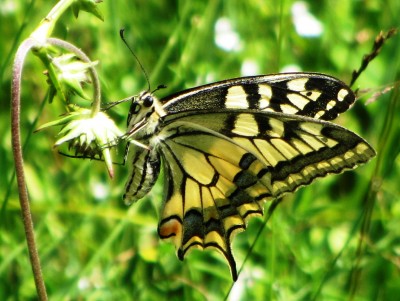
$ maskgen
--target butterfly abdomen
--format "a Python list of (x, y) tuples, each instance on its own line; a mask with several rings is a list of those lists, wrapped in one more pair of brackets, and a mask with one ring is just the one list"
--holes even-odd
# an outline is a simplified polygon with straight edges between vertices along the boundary
[(159, 159), (157, 153), (151, 150), (148, 150), (135, 145), (130, 148), (135, 148), (135, 151), (131, 150), (128, 155), (127, 162), (132, 165), (129, 170), (129, 180), (126, 184), (125, 189), (125, 193), (123, 196), (124, 201), (126, 204), (130, 204), (144, 197), (150, 191), (157, 179), (160, 171), (160, 164)]

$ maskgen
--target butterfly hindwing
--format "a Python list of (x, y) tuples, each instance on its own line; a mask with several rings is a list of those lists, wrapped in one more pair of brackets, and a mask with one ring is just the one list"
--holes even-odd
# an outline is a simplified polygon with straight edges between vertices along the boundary
[(186, 252), (193, 247), (207, 248), (212, 246), (222, 252), (230, 265), (233, 277), (236, 278), (236, 268), (230, 245), (234, 234), (245, 229), (248, 218), (254, 215), (261, 215), (264, 201), (279, 197), (330, 173), (338, 173), (366, 162), (375, 155), (374, 150), (361, 138), (352, 132), (331, 123), (305, 117), (269, 112), (255, 112), (250, 110), (232, 111), (221, 110), (212, 113), (206, 112), (186, 112), (168, 115), (163, 119), (158, 147), (165, 170), (165, 186), (166, 193), (159, 226), (159, 233), (162, 238), (172, 238), (177, 248), (179, 258), (183, 259)]

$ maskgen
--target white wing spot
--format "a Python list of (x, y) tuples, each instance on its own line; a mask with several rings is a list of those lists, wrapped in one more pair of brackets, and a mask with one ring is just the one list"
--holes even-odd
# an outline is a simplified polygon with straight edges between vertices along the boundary
[(322, 93), (321, 92), (317, 90), (312, 90), (314, 91), (305, 91), (300, 93), (309, 99), (315, 101), (319, 98)]
[(318, 119), (322, 116), (324, 115), (325, 111), (318, 111), (314, 116), (314, 118)]
[(310, 166), (306, 166), (301, 172), (302, 175), (306, 178), (312, 177), (315, 173), (315, 167), (312, 165), (308, 165)]
[(228, 87), (228, 91), (225, 102), (225, 107), (229, 109), (237, 108), (246, 109), (248, 108), (248, 101), (247, 103), (246, 95), (247, 95), (242, 86), (233, 86), (229, 88)]
[(259, 105), (259, 109), (263, 110), (264, 109), (270, 106), (270, 100), (272, 96), (272, 91), (271, 86), (264, 84), (260, 84), (259, 87), (258, 92), (260, 96)]
[(338, 92), (337, 99), (339, 101), (343, 101), (345, 97), (349, 94), (348, 90), (344, 89), (342, 89)]
[(355, 153), (351, 150), (347, 151), (344, 155), (344, 159), (347, 160), (348, 160), (354, 157), (355, 155)]
[(336, 103), (336, 101), (332, 100), (331, 101), (330, 100), (326, 106), (326, 110), (328, 110), (328, 111), (335, 107)]
[(309, 103), (308, 99), (298, 94), (290, 93), (292, 94), (287, 94), (287, 98), (297, 107), (300, 109), (302, 109)]
[(367, 144), (363, 143), (359, 143), (356, 147), (355, 149), (358, 154), (362, 154), (366, 153), (370, 151), (370, 148)]
[(331, 165), (336, 166), (342, 166), (343, 164), (343, 159), (340, 157), (335, 157), (333, 158), (329, 161)]
[(317, 165), (316, 163), (317, 169), (324, 170), (328, 170), (331, 166), (329, 162), (323, 161), (322, 162), (318, 162)]
[(295, 79), (287, 82), (287, 88), (290, 90), (300, 92), (306, 90), (305, 88), (305, 84), (309, 81), (308, 80), (307, 78), (298, 78), (300, 79)]

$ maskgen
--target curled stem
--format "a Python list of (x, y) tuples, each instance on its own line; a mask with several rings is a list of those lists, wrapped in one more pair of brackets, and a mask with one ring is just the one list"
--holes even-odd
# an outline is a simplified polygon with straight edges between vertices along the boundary
[[(22, 217), (30, 260), (34, 278), (38, 299), (42, 301), (47, 301), (48, 299), (43, 277), (35, 239), (34, 230), (31, 213), (28, 192), (25, 177), (23, 155), (21, 143), (20, 117), (21, 105), (21, 82), (23, 65), (28, 52), (33, 49), (41, 49), (46, 43), (66, 49), (72, 52), (84, 62), (91, 63), (90, 59), (79, 49), (71, 44), (61, 40), (49, 37), (57, 21), (67, 8), (71, 6), (76, 0), (60, 0), (57, 4), (43, 20), (37, 29), (33, 32), (29, 38), (22, 42), (17, 51), (14, 61), (12, 73), (11, 100), (11, 123), (12, 145), (19, 196)], [(100, 110), (100, 83), (96, 72), (93, 66), (89, 66), (89, 71), (94, 87), (94, 99), (92, 107), (92, 115), (97, 114)]]
[[(13, 151), (20, 203), (22, 216), (30, 259), (37, 292), (39, 300), (47, 300), (47, 294), (41, 269), (40, 259), (38, 253), (35, 238), (28, 194), (25, 177), (23, 156), (21, 144), (20, 118), (21, 102), (21, 83), (23, 64), (28, 53), (31, 49), (42, 47), (36, 38), (28, 38), (19, 47), (16, 54), (13, 66), (12, 86), (11, 93), (11, 120), (12, 142)], [(94, 67), (90, 65), (89, 72), (93, 82), (94, 90), (92, 109), (92, 116), (96, 114), (100, 111), (101, 98), (100, 83), (97, 73)], [(78, 58), (87, 63), (91, 63), (91, 60), (87, 57), (85, 53), (75, 46), (65, 41), (54, 38), (47, 38), (46, 43), (63, 48), (75, 54)]]
[(20, 114), (21, 104), (20, 100), (21, 92), (21, 82), (23, 63), (27, 54), (33, 47), (37, 46), (37, 40), (29, 38), (20, 45), (17, 51), (13, 66), (12, 84), (11, 91), (11, 120), (12, 144), (15, 166), (19, 195), (22, 217), (32, 269), (34, 275), (34, 279), (39, 300), (46, 300), (48, 299), (41, 269), (40, 261), (37, 250), (31, 213), (27, 188), (25, 178), (23, 157), (21, 144), (20, 121)]
[[(29, 38), (20, 45), (16, 54), (13, 66), (12, 86), (11, 93), (11, 120), (12, 142), (13, 151), (20, 203), (22, 216), (30, 259), (37, 292), (39, 300), (48, 300), (44, 282), (34, 234), (34, 230), (31, 213), (28, 193), (26, 185), (23, 156), (21, 144), (20, 118), (21, 102), (21, 83), (23, 64), (28, 53), (32, 49), (41, 47), (37, 39), (33, 38)], [(46, 43), (63, 48), (75, 54), (78, 58), (87, 63), (91, 63), (90, 59), (78, 48), (71, 44), (62, 40), (54, 38), (47, 38)], [(100, 111), (100, 84), (97, 73), (92, 65), (89, 69), (90, 76), (93, 82), (94, 90), (94, 99), (92, 107), (92, 116)]]

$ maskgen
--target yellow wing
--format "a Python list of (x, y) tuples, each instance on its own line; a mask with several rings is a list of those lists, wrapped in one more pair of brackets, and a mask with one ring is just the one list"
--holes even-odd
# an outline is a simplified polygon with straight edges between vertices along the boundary
[(157, 151), (161, 156), (165, 177), (165, 196), (158, 230), (161, 238), (172, 238), (177, 248), (178, 258), (182, 260), (187, 252), (193, 247), (204, 248), (215, 248), (224, 255), (230, 266), (233, 279), (237, 278), (236, 264), (230, 247), (234, 234), (245, 229), (249, 217), (263, 214), (263, 202), (279, 197), (330, 173), (338, 173), (366, 162), (375, 155), (375, 151), (360, 137), (348, 130), (331, 123), (306, 117), (269, 112), (257, 112), (249, 110), (233, 111), (222, 110), (213, 112), (185, 112), (169, 115), (161, 120), (162, 129), (157, 135)]

